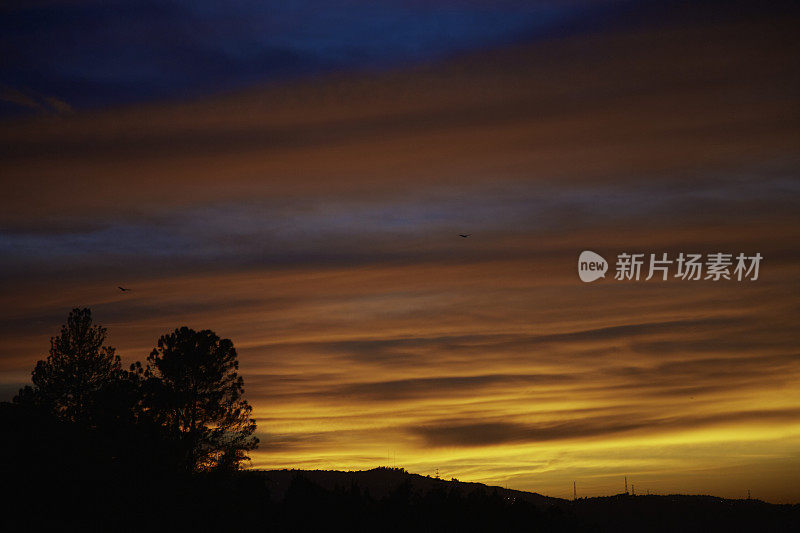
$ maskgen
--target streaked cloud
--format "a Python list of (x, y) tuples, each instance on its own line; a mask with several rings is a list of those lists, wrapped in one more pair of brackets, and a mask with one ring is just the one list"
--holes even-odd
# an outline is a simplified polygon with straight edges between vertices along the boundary
[[(253, 462), (262, 467), (364, 468), (391, 461), (423, 474), (432, 472), (566, 497), (576, 479), (581, 494), (618, 493), (617, 480), (626, 475), (654, 491), (705, 492), (738, 497), (743, 486), (775, 502), (800, 500), (794, 481), (800, 446), (797, 276), (800, 200), (795, 21), (764, 12), (761, 17), (711, 24), (673, 21), (645, 31), (622, 29), (553, 38), (380, 74), (351, 74), (194, 100), (4, 122), (0, 127), (0, 172), (8, 186), (0, 199), (1, 389), (8, 398), (46, 352), (48, 340), (73, 306), (90, 306), (127, 362), (146, 357), (159, 335), (179, 325), (211, 329), (234, 340), (263, 443)], [(758, 282), (579, 282), (574, 263), (584, 248), (611, 258), (616, 252), (759, 252), (765, 257)]]

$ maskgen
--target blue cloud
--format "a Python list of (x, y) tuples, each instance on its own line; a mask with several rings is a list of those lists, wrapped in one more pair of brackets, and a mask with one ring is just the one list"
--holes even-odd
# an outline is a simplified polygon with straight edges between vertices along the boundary
[(222, 2), (179, 0), (154, 2), (121, 0), (114, 1), (26, 2), (0, 8), (0, 51), (4, 59), (0, 81), (24, 92), (54, 95), (79, 108), (163, 98), (177, 98), (338, 69), (371, 69), (442, 57), (459, 51), (500, 44), (521, 35), (552, 30), (565, 19), (579, 14), (587, 7), (579, 2), (498, 2), (464, 1), (427, 2), (394, 0), (389, 2), (312, 0), (290, 2), (245, 0)]

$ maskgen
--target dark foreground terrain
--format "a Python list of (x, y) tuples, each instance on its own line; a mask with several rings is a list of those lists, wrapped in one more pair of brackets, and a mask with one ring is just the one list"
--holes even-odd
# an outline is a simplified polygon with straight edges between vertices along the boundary
[(800, 531), (800, 505), (773, 505), (756, 500), (729, 500), (707, 496), (637, 496), (621, 495), (570, 501), (479, 484), (440, 480), (385, 468), (354, 472), (292, 470), (161, 476), (145, 470), (138, 472), (109, 470), (90, 472), (59, 470), (40, 470), (31, 476), (22, 475), (23, 468), (15, 468), (16, 472), (4, 472), (4, 485), (13, 490), (0, 524), (3, 531), (52, 529), (93, 531), (162, 530), (178, 528), (182, 530), (313, 531), (615, 531), (651, 532), (656, 531)]

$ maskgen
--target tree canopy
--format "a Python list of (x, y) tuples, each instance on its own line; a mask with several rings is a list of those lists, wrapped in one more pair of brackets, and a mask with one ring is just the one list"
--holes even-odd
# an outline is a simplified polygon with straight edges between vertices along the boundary
[(98, 403), (105, 394), (119, 382), (125, 379), (126, 375), (121, 366), (120, 357), (116, 355), (113, 347), (104, 345), (107, 329), (93, 324), (90, 308), (76, 309), (71, 311), (58, 336), (51, 337), (49, 355), (46, 360), (39, 360), (32, 373), (32, 386), (24, 387), (15, 399), (19, 403), (34, 404), (47, 410), (61, 421), (91, 424), (95, 422), (102, 407)]
[(196, 331), (185, 326), (159, 338), (157, 346), (148, 357), (144, 375), (150, 382), (150, 399), (152, 408), (158, 412), (159, 420), (186, 448), (186, 466), (190, 471), (235, 467), (247, 458), (246, 452), (256, 447), (258, 440), (253, 435), (257, 424), (251, 417), (252, 408), (244, 398), (244, 380), (239, 375), (237, 353), (230, 339), (221, 339), (211, 330)]
[(244, 380), (238, 373), (237, 353), (230, 339), (221, 339), (211, 330), (196, 331), (185, 326), (161, 337), (143, 367), (141, 361), (132, 364), (129, 372), (123, 369), (113, 347), (105, 345), (106, 329), (93, 323), (90, 309), (72, 309), (58, 336), (52, 337), (49, 357), (37, 362), (32, 374), (32, 385), (25, 386), (13, 400), (17, 406), (35, 411), (37, 417), (47, 416), (55, 423), (75, 426), (106, 459), (142, 465), (142, 459), (151, 463), (191, 472), (207, 470), (236, 470), (248, 459), (247, 452), (257, 446), (258, 440), (254, 435), (257, 423), (251, 417), (252, 409), (244, 397)]

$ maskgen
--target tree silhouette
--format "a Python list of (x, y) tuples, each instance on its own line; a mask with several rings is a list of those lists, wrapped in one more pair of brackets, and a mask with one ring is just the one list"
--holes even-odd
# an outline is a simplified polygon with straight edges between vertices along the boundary
[(120, 360), (113, 347), (103, 346), (106, 336), (106, 328), (93, 324), (90, 309), (75, 309), (70, 312), (66, 324), (62, 326), (60, 335), (50, 338), (51, 347), (47, 359), (38, 361), (32, 373), (32, 386), (25, 386), (13, 400), (17, 403), (42, 408), (61, 421), (91, 425), (97, 422), (97, 415), (103, 412), (100, 398), (107, 397), (110, 389), (117, 389), (120, 382), (128, 375), (121, 367)]
[(184, 450), (185, 466), (189, 471), (220, 469), (236, 469), (248, 458), (246, 452), (257, 447), (258, 439), (253, 435), (256, 425), (251, 416), (252, 408), (243, 397), (244, 390), (243, 379), (238, 374), (238, 358), (230, 339), (221, 339), (210, 330), (196, 331), (185, 326), (159, 338), (157, 346), (148, 357), (146, 370), (136, 365), (131, 368), (145, 377), (145, 403), (161, 425), (168, 429)]

